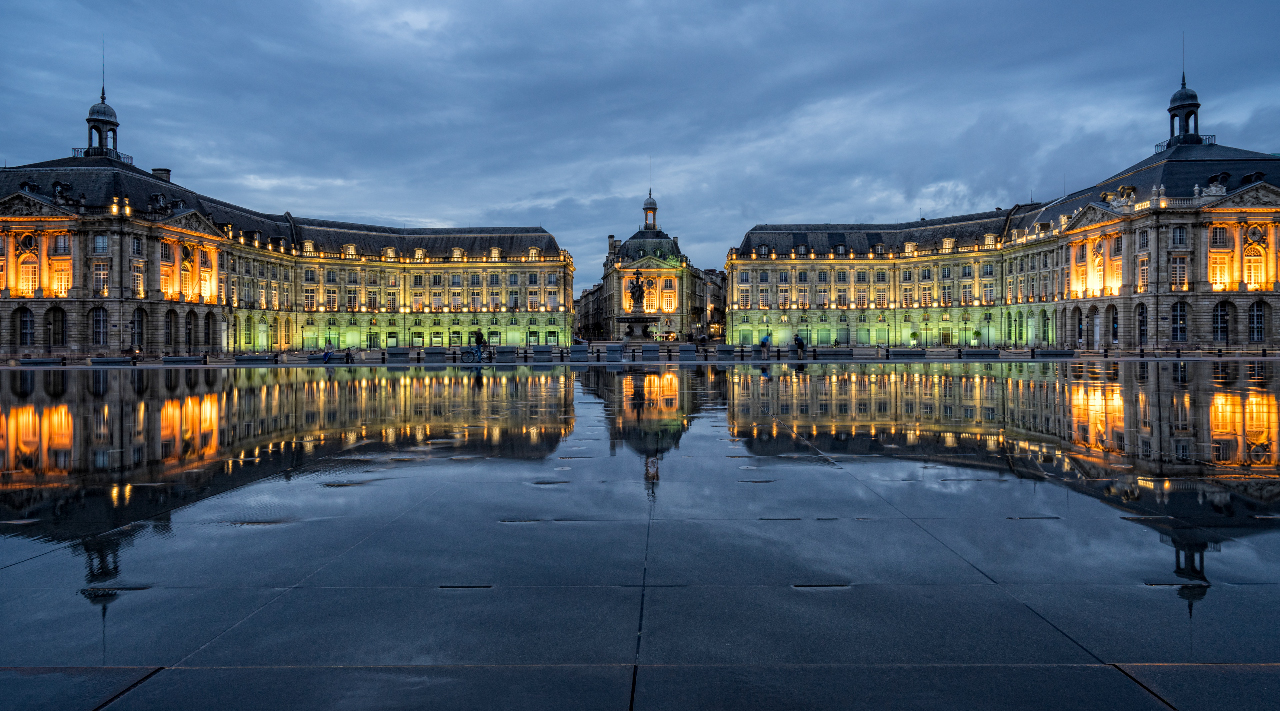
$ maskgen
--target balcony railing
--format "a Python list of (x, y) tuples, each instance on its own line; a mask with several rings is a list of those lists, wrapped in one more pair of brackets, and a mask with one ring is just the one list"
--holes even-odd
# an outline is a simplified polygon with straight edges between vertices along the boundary
[[(1154, 152), (1159, 153), (1169, 149), (1173, 145), (1177, 142), (1180, 137), (1174, 137), (1162, 142), (1155, 144)], [(1216, 135), (1210, 134), (1200, 134), (1199, 137), (1203, 145), (1216, 145)]]
[(106, 157), (120, 161), (133, 166), (134, 160), (131, 155), (125, 154), (112, 149), (101, 147), (93, 147), (89, 148), (73, 148), (73, 157)]

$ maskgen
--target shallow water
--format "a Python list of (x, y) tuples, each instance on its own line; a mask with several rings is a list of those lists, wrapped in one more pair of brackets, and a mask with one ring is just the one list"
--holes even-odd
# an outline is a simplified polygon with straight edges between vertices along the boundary
[(387, 708), (505, 706), (518, 708), (867, 707), (1211, 708), (1218, 702), (1258, 708), (1280, 680), (1280, 536), (1276, 361), (1092, 363), (964, 363), (458, 368), (335, 368), (11, 371), (0, 374), (0, 634), (0, 685), (16, 708), (119, 708)]

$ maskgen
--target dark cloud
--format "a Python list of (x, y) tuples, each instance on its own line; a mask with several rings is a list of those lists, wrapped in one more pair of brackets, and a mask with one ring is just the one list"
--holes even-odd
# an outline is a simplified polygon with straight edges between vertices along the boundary
[(606, 234), (629, 235), (637, 226), (651, 166), (661, 222), (701, 266), (720, 266), (726, 251), (756, 222), (893, 221), (990, 209), (1091, 184), (1146, 156), (1168, 134), (1164, 106), (1177, 85), (1181, 32), (1187, 30), (1189, 80), (1204, 102), (1204, 129), (1231, 146), (1280, 152), (1280, 116), (1273, 44), (1280, 18), (1270, 3), (966, 3), (915, 1), (811, 2), (418, 2), (387, 0), (204, 2), (23, 3), (5, 0), (0, 44), (0, 155), (11, 165), (62, 156), (84, 142), (82, 118), (98, 92), (100, 41), (107, 40), (109, 100), (122, 118), (121, 147), (144, 167), (165, 166), (187, 187), (257, 209), (387, 224), (433, 225), (542, 224), (577, 256), (579, 287), (598, 279)]

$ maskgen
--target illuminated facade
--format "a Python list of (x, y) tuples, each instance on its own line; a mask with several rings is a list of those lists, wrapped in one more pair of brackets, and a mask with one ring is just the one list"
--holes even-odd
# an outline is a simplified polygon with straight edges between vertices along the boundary
[(169, 170), (140, 171), (116, 146), (118, 122), (104, 95), (88, 116), (89, 147), (75, 150), (73, 157), (0, 170), (0, 342), (2, 351), (21, 356), (143, 354), (460, 345), (478, 330), (495, 344), (564, 345), (573, 329), (573, 260), (549, 232), (537, 227), (404, 229), (334, 222), (255, 212), (203, 196), (173, 184)]
[(596, 339), (621, 340), (629, 327), (617, 317), (631, 315), (633, 306), (630, 289), (638, 272), (645, 288), (643, 313), (658, 319), (649, 329), (649, 335), (658, 339), (680, 339), (705, 335), (719, 336), (723, 322), (723, 274), (712, 270), (702, 270), (692, 266), (680, 249), (678, 239), (662, 231), (656, 222), (657, 204), (650, 193), (643, 206), (645, 224), (627, 240), (617, 240), (610, 234), (602, 282), (582, 292), (575, 305), (582, 336)]
[(767, 333), (779, 344), (798, 334), (811, 345), (892, 345), (1105, 348), (1273, 347), (1277, 342), (1273, 320), (1280, 270), (1280, 189), (1268, 182), (1280, 174), (1280, 157), (1217, 145), (1215, 137), (1198, 133), (1198, 96), (1184, 85), (1170, 103), (1170, 138), (1158, 145), (1153, 156), (1092, 187), (1048, 203), (1019, 205), (1007, 210), (901, 224), (804, 224), (756, 226), (728, 256), (729, 332), (734, 343), (754, 343)]

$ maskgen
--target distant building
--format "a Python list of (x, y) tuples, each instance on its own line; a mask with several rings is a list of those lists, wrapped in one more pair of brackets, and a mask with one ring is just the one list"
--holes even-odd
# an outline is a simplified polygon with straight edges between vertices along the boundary
[(117, 147), (118, 120), (104, 93), (88, 115), (88, 146), (65, 158), (0, 170), (0, 351), (22, 356), (51, 354), (190, 353), (462, 344), (478, 329), (496, 344), (565, 344), (572, 330), (573, 260), (550, 233), (538, 227), (507, 227), (406, 229), (336, 222), (257, 212), (198, 194), (173, 183), (169, 169), (140, 170)]
[(1274, 317), (1280, 280), (1277, 241), (1280, 237), (1280, 157), (1217, 145), (1214, 136), (1198, 133), (1199, 98), (1184, 83), (1170, 102), (1170, 139), (1157, 145), (1153, 156), (1089, 188), (1048, 203), (1015, 205), (1012, 209), (900, 224), (806, 224), (756, 225), (728, 255), (730, 336), (733, 343), (756, 343), (767, 333), (778, 344), (797, 336), (812, 345), (1049, 346), (1094, 349), (1113, 347), (1275, 346), (1278, 342)]
[(580, 334), (589, 338), (619, 340), (626, 334), (627, 326), (616, 319), (632, 312), (630, 288), (638, 272), (645, 288), (643, 313), (657, 316), (657, 320), (649, 329), (652, 339), (671, 339), (715, 335), (723, 322), (723, 302), (718, 298), (723, 289), (723, 273), (703, 271), (691, 265), (679, 246), (678, 239), (662, 231), (656, 222), (657, 204), (650, 193), (643, 206), (645, 221), (641, 229), (627, 239), (620, 241), (609, 235), (603, 281), (583, 291), (576, 303)]

